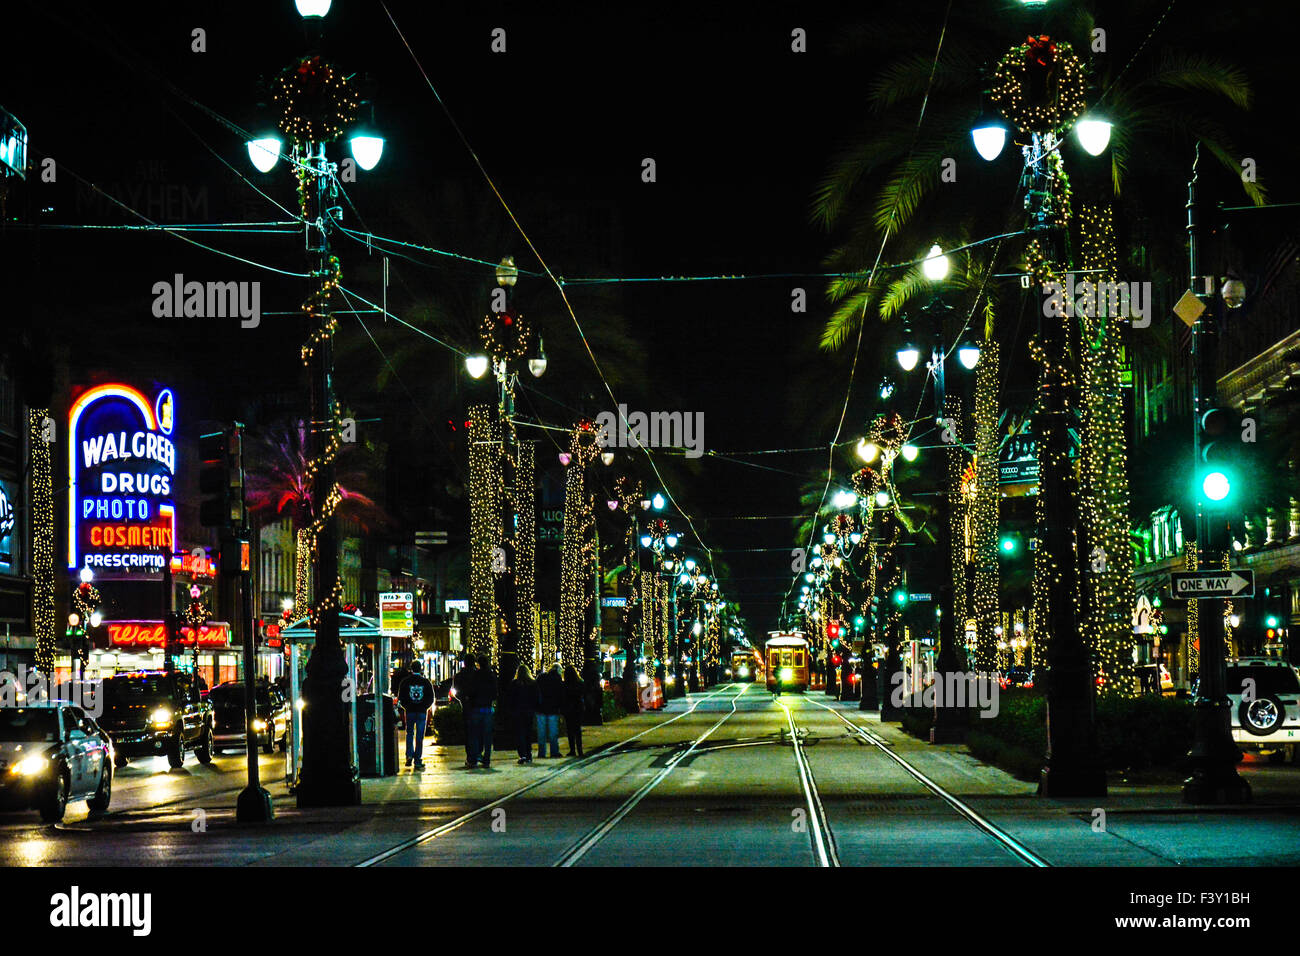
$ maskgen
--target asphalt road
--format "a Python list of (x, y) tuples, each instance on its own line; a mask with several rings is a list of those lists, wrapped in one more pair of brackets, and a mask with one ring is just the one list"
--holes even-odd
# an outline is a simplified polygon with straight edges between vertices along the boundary
[(235, 796), (245, 783), (243, 755), (219, 755), (209, 767), (188, 758), (184, 770), (170, 771), (161, 758), (136, 761), (118, 773), (110, 814), (88, 821), (83, 804), (72, 804), (63, 825), (45, 826), (32, 813), (0, 816), (0, 865), (178, 864), (380, 866), (504, 865), (509, 866), (1028, 866), (1300, 863), (1300, 767), (1243, 765), (1258, 797), (1250, 808), (1183, 808), (1175, 788), (1112, 786), (1111, 795), (1094, 802), (1037, 798), (1033, 786), (980, 763), (958, 746), (931, 746), (819, 693), (774, 698), (760, 686), (732, 683), (672, 703), (665, 712), (639, 715), (588, 731), (587, 756), (515, 764), (513, 752), (497, 753), (491, 770), (463, 770), (460, 748), (428, 746), (425, 771), (365, 782), (363, 806), (299, 812), (285, 788), (282, 755), (261, 757), (262, 776), (276, 800), (276, 821), (268, 827), (237, 827), (232, 819)]

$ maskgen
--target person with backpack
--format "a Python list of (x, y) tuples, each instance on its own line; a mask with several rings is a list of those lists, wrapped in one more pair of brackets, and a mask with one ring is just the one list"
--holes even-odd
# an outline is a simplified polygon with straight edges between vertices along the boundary
[(511, 689), (511, 705), (517, 749), (520, 765), (532, 763), (532, 755), (530, 737), (537, 707), (537, 687), (527, 666), (520, 666)]
[(537, 707), (536, 718), (538, 737), (538, 758), (544, 757), (549, 746), (549, 756), (555, 758), (561, 757), (558, 739), (559, 716), (563, 708), (564, 687), (559, 663), (555, 663), (537, 682)]
[(471, 768), (480, 765), (485, 769), (490, 769), (493, 741), (495, 704), (498, 697), (497, 675), (492, 668), (490, 657), (483, 655), (478, 658), (478, 667), (474, 674), (469, 697), (465, 702), (467, 726), (467, 756), (466, 767)]
[(573, 666), (568, 664), (564, 672), (564, 684), (563, 707), (569, 749), (567, 756), (583, 756), (582, 728), (585, 705), (582, 680)]
[(403, 709), (406, 728), (406, 765), (409, 769), (414, 763), (414, 770), (423, 770), (425, 765), (422, 758), (424, 737), (429, 710), (434, 704), (434, 687), (423, 674), (421, 662), (417, 659), (410, 664), (409, 675), (400, 684), (398, 698)]

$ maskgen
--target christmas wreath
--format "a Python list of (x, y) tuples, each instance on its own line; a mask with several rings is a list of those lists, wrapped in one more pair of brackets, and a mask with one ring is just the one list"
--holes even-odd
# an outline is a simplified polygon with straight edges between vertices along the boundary
[(1000, 61), (995, 72), (990, 97), (1002, 115), (1022, 132), (1050, 133), (1058, 131), (1072, 123), (1086, 108), (1086, 81), (1084, 65), (1066, 41), (1053, 41), (1046, 35), (1027, 38), (1025, 43), (1011, 49)]

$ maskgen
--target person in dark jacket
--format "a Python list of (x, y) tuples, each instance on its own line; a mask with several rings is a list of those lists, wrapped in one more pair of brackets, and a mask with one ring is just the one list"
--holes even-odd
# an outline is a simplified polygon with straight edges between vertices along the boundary
[(568, 756), (583, 756), (582, 727), (585, 706), (583, 690), (583, 682), (573, 666), (569, 665), (565, 668), (564, 677), (563, 710), (568, 740)]
[(537, 695), (536, 683), (532, 678), (528, 667), (521, 665), (511, 688), (511, 707), (518, 754), (518, 763), (522, 765), (532, 763), (531, 740), (530, 736), (536, 711)]
[(538, 735), (538, 758), (547, 756), (546, 751), (549, 743), (550, 757), (557, 758), (561, 757), (558, 740), (559, 715), (563, 707), (563, 698), (564, 688), (560, 666), (557, 662), (537, 680), (537, 708), (536, 719)]
[(489, 769), (492, 755), (495, 704), (498, 696), (497, 676), (487, 655), (478, 657), (478, 667), (474, 674), (469, 696), (465, 702), (467, 718), (467, 767), (471, 768), (479, 764), (485, 769)]
[(467, 656), (463, 656), (460, 661), (460, 668), (452, 679), (452, 694), (461, 706), (464, 728), (466, 755), (465, 767), (469, 768), (477, 765), (477, 757), (471, 762), (470, 700), (475, 672), (472, 660)]
[(421, 662), (417, 660), (411, 664), (409, 674), (400, 684), (398, 698), (404, 712), (406, 727), (406, 766), (411, 767), (413, 763), (416, 770), (424, 770), (423, 753), (424, 735), (430, 707), (434, 705), (434, 693), (432, 684), (423, 676)]

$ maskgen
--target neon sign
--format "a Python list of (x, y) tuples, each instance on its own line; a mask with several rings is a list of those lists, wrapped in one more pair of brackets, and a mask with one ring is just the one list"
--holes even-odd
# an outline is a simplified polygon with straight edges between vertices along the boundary
[[(110, 646), (117, 648), (126, 647), (164, 647), (166, 643), (166, 627), (164, 623), (152, 621), (117, 621), (106, 623)], [(229, 637), (229, 625), (222, 622), (211, 622), (198, 627), (197, 644), (201, 647), (226, 647)], [(191, 646), (195, 644), (194, 627), (182, 626), (177, 629), (177, 644)]]
[(74, 400), (69, 417), (68, 569), (90, 567), (102, 579), (159, 580), (175, 548), (175, 511), (172, 499), (178, 453), (170, 435), (175, 427), (175, 400), (171, 389), (161, 388), (151, 399), (132, 386), (118, 383), (93, 387)]

